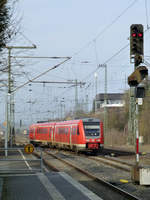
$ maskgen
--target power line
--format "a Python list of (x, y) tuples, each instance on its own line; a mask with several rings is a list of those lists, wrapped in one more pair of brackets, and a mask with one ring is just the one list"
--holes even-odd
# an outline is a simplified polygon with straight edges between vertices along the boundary
[(29, 83), (33, 81), (46, 74), (50, 71), (55, 69), (59, 67), (61, 65), (68, 61), (68, 60), (72, 58), (70, 57), (66, 57), (68, 58), (64, 61), (63, 61), (49, 69), (43, 72), (37, 76), (33, 78), (25, 83), (14, 89), (12, 92), (14, 92), (19, 89), (23, 87)]
[(72, 57), (78, 54), (84, 49), (89, 46), (94, 42), (92, 41), (95, 41), (106, 31), (114, 24), (129, 10), (138, 0), (134, 0), (129, 6), (122, 11), (120, 15), (119, 15), (109, 24), (100, 32), (90, 41), (81, 48), (80, 49), (78, 52), (74, 53)]
[(129, 6), (122, 11), (120, 15), (119, 15), (108, 25), (99, 33), (97, 35), (94, 39), (95, 40), (97, 40), (100, 36), (101, 35), (115, 23), (119, 20), (117, 19), (120, 19), (133, 5), (139, 0), (134, 0)]
[[(129, 46), (129, 44), (128, 44), (123, 47), (112, 56), (106, 60), (103, 64), (107, 64), (109, 62), (115, 57), (119, 54), (121, 53), (119, 52), (121, 52)], [(94, 73), (98, 71), (100, 67), (99, 68), (99, 64), (96, 69), (91, 72), (89, 72), (91, 73), (82, 80), (86, 79), (84, 80), (87, 80), (91, 75), (92, 77)]]
[(148, 0), (145, 0), (145, 9), (146, 17), (147, 29), (149, 29), (150, 27), (149, 27), (148, 14), (147, 1)]
[[(105, 61), (104, 62), (103, 64), (105, 64), (109, 63), (112, 59), (118, 55), (123, 51), (129, 46), (129, 43), (127, 44), (118, 51)], [(89, 79), (89, 77), (93, 76), (93, 74), (99, 70), (99, 65), (96, 69), (91, 72), (89, 72), (91, 73), (87, 75), (83, 80), (85, 80)], [(144, 33), (145, 33), (150, 30), (149, 28), (145, 30)]]

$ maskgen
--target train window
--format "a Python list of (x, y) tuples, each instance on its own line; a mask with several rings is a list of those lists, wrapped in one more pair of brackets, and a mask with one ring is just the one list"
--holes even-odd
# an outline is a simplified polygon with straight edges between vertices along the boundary
[(34, 130), (32, 128), (30, 131), (30, 134), (33, 134), (34, 132)]
[(95, 137), (100, 135), (100, 126), (99, 122), (90, 122), (92, 123), (87, 122), (83, 124), (84, 126), (85, 135), (88, 136), (95, 136)]
[(47, 134), (48, 133), (48, 129), (46, 128), (38, 128), (37, 131), (38, 134)]
[(67, 136), (68, 132), (68, 128), (65, 128), (65, 133)]
[(68, 128), (65, 128), (65, 133), (67, 136), (68, 132)]
[(39, 132), (41, 135), (43, 131), (40, 127)]
[(57, 134), (68, 134), (69, 128), (63, 127), (59, 127), (57, 130)]
[(77, 127), (77, 135), (79, 135), (79, 127)]
[(48, 132), (48, 128), (44, 128), (44, 132), (42, 133), (47, 134)]
[(58, 134), (65, 134), (65, 128), (60, 127), (59, 129), (58, 127)]
[(76, 135), (76, 127), (73, 127), (72, 130), (72, 135)]

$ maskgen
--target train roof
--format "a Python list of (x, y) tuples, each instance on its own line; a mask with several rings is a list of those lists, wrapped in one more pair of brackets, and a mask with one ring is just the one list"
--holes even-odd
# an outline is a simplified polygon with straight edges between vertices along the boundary
[(99, 122), (101, 120), (97, 118), (85, 118), (81, 120), (84, 122)]
[(29, 127), (43, 126), (55, 125), (62, 124), (73, 124), (71, 123), (76, 124), (82, 121), (85, 122), (100, 122), (100, 119), (94, 118), (86, 118), (82, 119), (78, 119), (66, 121), (52, 122), (45, 122), (33, 124)]

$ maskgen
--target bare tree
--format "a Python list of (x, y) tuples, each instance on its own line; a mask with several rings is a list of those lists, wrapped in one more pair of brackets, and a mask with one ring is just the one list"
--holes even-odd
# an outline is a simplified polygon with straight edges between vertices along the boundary
[(6, 52), (4, 47), (8, 45), (10, 41), (14, 40), (16, 36), (19, 31), (19, 29), (20, 19), (17, 19), (15, 15), (15, 7), (17, 3), (18, 0), (0, 0), (0, 71), (4, 71), (7, 69), (6, 58)]

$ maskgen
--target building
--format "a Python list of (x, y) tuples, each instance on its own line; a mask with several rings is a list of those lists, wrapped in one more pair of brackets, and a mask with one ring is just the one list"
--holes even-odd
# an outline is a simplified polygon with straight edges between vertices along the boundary
[[(124, 102), (123, 98), (124, 94), (122, 93), (107, 93), (106, 98), (107, 100), (106, 107), (114, 108), (117, 107), (123, 107), (125, 102)], [(105, 94), (103, 93), (98, 94), (96, 95), (96, 99), (94, 99), (93, 106), (93, 110), (97, 111), (100, 110), (100, 109), (105, 107)]]

